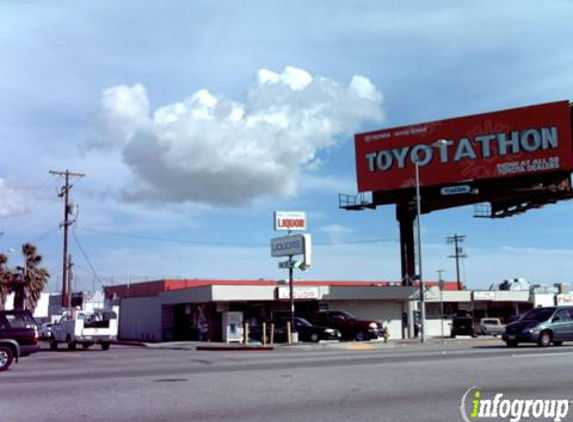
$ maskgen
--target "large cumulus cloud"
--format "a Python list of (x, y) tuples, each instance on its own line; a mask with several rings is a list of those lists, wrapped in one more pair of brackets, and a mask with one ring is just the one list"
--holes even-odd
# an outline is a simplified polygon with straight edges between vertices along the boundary
[(96, 118), (104, 136), (97, 145), (102, 148), (120, 148), (124, 160), (136, 177), (123, 189), (125, 197), (132, 200), (160, 200), (178, 202), (193, 201), (218, 206), (241, 206), (263, 196), (288, 196), (296, 193), (300, 171), (306, 167), (316, 166), (319, 152), (336, 145), (338, 139), (351, 135), (365, 120), (382, 121), (382, 95), (369, 80), (362, 76), (354, 76), (346, 86), (324, 77), (313, 76), (301, 69), (286, 67), (280, 74), (265, 69), (259, 70), (255, 83), (248, 89), (244, 103), (236, 102), (202, 89), (182, 101), (161, 107), (152, 112), (145, 88), (141, 85), (111, 87), (103, 92)]

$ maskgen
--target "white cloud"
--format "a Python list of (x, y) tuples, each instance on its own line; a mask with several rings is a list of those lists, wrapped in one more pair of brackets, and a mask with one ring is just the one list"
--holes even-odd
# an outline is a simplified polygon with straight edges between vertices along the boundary
[(268, 196), (287, 197), (296, 193), (301, 170), (312, 167), (317, 162), (319, 153), (335, 145), (340, 136), (348, 136), (367, 120), (380, 122), (383, 118), (381, 94), (367, 78), (356, 75), (346, 87), (326, 77), (313, 76), (301, 69), (287, 67), (280, 74), (264, 69), (260, 70), (254, 84), (247, 90), (245, 103), (235, 102), (202, 89), (180, 102), (160, 107), (151, 114), (145, 88), (141, 85), (112, 87), (104, 91), (96, 118), (104, 137), (96, 146), (121, 148), (123, 159), (135, 176), (133, 181), (124, 188), (124, 197), (133, 200), (160, 200), (178, 202), (192, 201), (221, 206), (235, 206), (247, 204), (257, 198)]
[(0, 198), (2, 198), (0, 202), (0, 218), (14, 217), (27, 212), (28, 208), (26, 204), (26, 198), (13, 188), (3, 179), (0, 179)]
[(131, 87), (123, 86), (118, 86), (106, 89), (101, 95), (100, 104), (100, 108), (95, 117), (99, 128), (102, 132), (102, 137), (91, 146), (107, 147), (111, 147), (117, 144), (122, 145), (133, 138), (136, 134), (136, 132), (141, 130), (149, 124), (149, 103), (146, 90), (141, 84), (137, 84)]

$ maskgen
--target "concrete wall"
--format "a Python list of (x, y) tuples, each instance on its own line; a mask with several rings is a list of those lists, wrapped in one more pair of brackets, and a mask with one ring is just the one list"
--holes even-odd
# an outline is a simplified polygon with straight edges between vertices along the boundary
[(530, 298), (530, 293), (527, 289), (523, 291), (495, 291), (495, 301), (500, 302), (529, 302)]
[[(36, 308), (33, 314), (34, 318), (43, 319), (47, 319), (49, 315), (48, 311), (50, 300), (50, 293), (41, 293), (41, 296), (36, 306)], [(14, 293), (10, 293), (7, 297), (4, 310), (13, 310)]]
[(182, 290), (166, 291), (159, 294), (158, 297), (160, 303), (165, 304), (192, 303), (204, 303), (213, 301), (213, 287), (217, 286), (202, 286), (200, 287), (195, 287), (190, 289)]
[(554, 306), (555, 304), (555, 295), (553, 294), (532, 294), (533, 307), (539, 307), (537, 306), (547, 307)]
[(229, 285), (213, 285), (212, 288), (213, 301), (271, 301), (275, 300), (276, 294), (276, 286), (251, 286)]
[[(472, 298), (471, 291), (443, 291), (442, 293), (444, 302), (471, 302)], [(439, 290), (432, 287), (428, 293), (427, 291), (426, 297), (426, 301), (431, 302), (439, 302), (440, 300)]]
[(320, 289), (322, 300), (354, 300), (389, 299), (404, 300), (413, 297), (414, 293), (414, 287), (392, 286), (322, 286)]
[(137, 297), (135, 298), (125, 298), (121, 300), (120, 308), (121, 310), (119, 317), (119, 339), (127, 340), (161, 341), (161, 306), (157, 297)]
[(442, 325), (443, 327), (443, 332), (445, 337), (450, 337), (451, 333), (452, 320), (428, 319), (425, 322), (425, 332), (427, 337), (442, 337)]
[(402, 339), (401, 316), (403, 311), (401, 302), (389, 301), (359, 300), (361, 301), (327, 301), (329, 311), (330, 310), (347, 311), (359, 319), (363, 319), (379, 321), (389, 328), (391, 339)]

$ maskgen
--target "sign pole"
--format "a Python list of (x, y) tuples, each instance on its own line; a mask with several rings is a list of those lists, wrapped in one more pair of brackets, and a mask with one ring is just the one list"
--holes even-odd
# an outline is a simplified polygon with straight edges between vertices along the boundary
[(289, 292), (290, 312), (290, 316), (291, 332), (296, 332), (294, 323), (295, 309), (294, 298), (293, 275), (293, 257), (291, 254), (289, 257)]
[(417, 238), (418, 268), (419, 285), (420, 295), (420, 340), (423, 344), (425, 341), (425, 289), (422, 268), (421, 222), (420, 224), (421, 216), (421, 207), (420, 186), (419, 167), (419, 163), (416, 159), (415, 166), (416, 198), (417, 224)]

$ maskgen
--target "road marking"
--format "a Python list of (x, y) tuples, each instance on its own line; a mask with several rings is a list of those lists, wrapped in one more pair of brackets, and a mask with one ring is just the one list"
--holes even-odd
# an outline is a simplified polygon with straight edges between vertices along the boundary
[(353, 344), (346, 347), (347, 350), (371, 350), (376, 348), (372, 345), (368, 344)]

